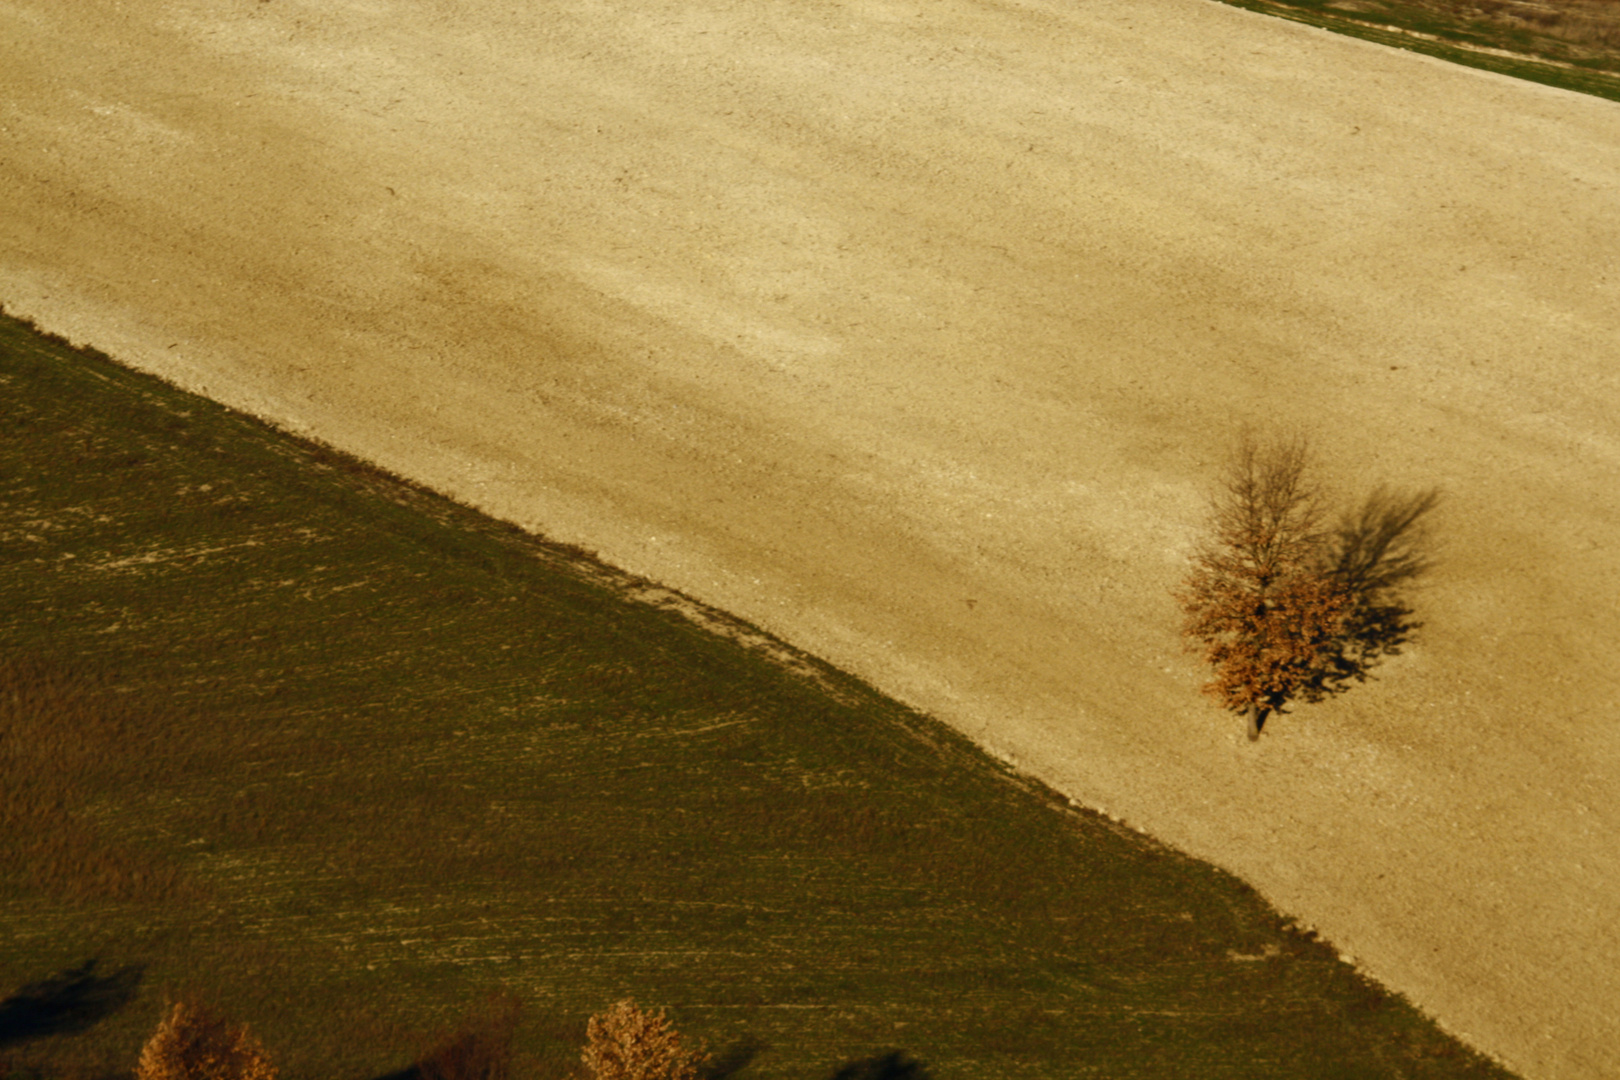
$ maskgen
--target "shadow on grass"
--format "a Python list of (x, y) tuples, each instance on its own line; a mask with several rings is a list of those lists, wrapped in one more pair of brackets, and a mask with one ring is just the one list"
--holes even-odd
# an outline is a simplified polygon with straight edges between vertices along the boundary
[(922, 1063), (908, 1057), (903, 1051), (896, 1050), (850, 1063), (833, 1074), (830, 1080), (931, 1080)]
[[(763, 1041), (750, 1037), (745, 1037), (732, 1043), (700, 1069), (701, 1080), (726, 1080), (749, 1066), (767, 1047)], [(401, 1069), (374, 1077), (371, 1080), (434, 1080), (419, 1061)], [(875, 1073), (865, 1072), (849, 1073), (847, 1069), (860, 1067), (866, 1063), (857, 1063), (838, 1073), (838, 1077), (856, 1077), (860, 1080), (874, 1080), (879, 1077), (892, 1077), (896, 1080), (928, 1080), (922, 1073)]]
[(748, 1066), (767, 1047), (764, 1042), (752, 1037), (745, 1037), (728, 1046), (701, 1069), (700, 1076), (705, 1080), (725, 1080)]
[(375, 1077), (372, 1080), (422, 1080), (423, 1075), (419, 1065), (413, 1064), (402, 1069)]
[(140, 965), (127, 966), (100, 978), (93, 972), (99, 959), (91, 958), (81, 965), (44, 980), (23, 986), (19, 991), (0, 1003), (0, 1047), (50, 1035), (82, 1032), (126, 1006), (134, 997), (144, 970)]

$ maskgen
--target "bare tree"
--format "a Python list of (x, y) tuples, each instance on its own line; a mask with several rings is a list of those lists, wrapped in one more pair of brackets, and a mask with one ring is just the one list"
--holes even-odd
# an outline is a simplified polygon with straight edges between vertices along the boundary
[(661, 1011), (642, 1010), (628, 998), (615, 1004), (607, 1012), (590, 1017), (587, 1029), (589, 1041), (581, 1058), (593, 1080), (697, 1080), (699, 1066), (709, 1059), (701, 1049), (687, 1049), (682, 1038)]
[(1322, 492), (1307, 477), (1309, 454), (1304, 439), (1260, 445), (1246, 432), (1237, 448), (1212, 507), (1213, 537), (1194, 554), (1192, 573), (1176, 595), (1186, 615), (1183, 631), (1214, 669), (1214, 679), (1203, 687), (1227, 708), (1246, 716), (1249, 739), (1256, 739), (1268, 715), (1301, 693), (1310, 694), (1318, 674), (1330, 664), (1353, 607), (1340, 579), (1326, 568), (1329, 545)]
[(1203, 687), (1227, 708), (1246, 716), (1248, 737), (1256, 740), (1268, 716), (1296, 698), (1313, 703), (1365, 680), (1380, 658), (1397, 653), (1419, 625), (1397, 590), (1430, 569), (1422, 520), (1440, 501), (1436, 490), (1401, 497), (1379, 487), (1355, 511), (1342, 516), (1335, 529), (1326, 529), (1325, 495), (1309, 478), (1309, 449), (1303, 438), (1261, 445), (1247, 432), (1242, 437), (1212, 504), (1212, 537), (1195, 552), (1190, 576), (1176, 594), (1185, 614), (1183, 633), (1214, 669), (1214, 678)]

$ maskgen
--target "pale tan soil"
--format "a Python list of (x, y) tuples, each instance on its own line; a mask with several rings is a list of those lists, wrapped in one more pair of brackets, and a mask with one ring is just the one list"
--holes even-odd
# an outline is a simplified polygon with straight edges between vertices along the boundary
[[(1620, 1075), (1620, 365), (1620, 105), (1481, 73), (1195, 0), (748, 0), (348, 0), (0, 0), (0, 300), (49, 328), (345, 448), (741, 615), (941, 716), (1070, 794), (1239, 873), (1471, 1041), (1537, 1079)], [(1346, 699), (1277, 719), (1258, 747), (1194, 691), (1201, 671), (1180, 649), (1171, 599), (1219, 457), (1239, 421), (1309, 429), (1341, 486), (1442, 484), (1445, 564), (1422, 599), (1427, 639)]]

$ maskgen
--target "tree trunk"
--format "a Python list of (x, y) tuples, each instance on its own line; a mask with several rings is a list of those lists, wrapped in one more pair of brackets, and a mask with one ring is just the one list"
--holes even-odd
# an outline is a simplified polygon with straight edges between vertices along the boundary
[(1250, 742), (1257, 741), (1266, 718), (1270, 710), (1258, 705), (1251, 705), (1245, 714), (1247, 722), (1247, 736)]

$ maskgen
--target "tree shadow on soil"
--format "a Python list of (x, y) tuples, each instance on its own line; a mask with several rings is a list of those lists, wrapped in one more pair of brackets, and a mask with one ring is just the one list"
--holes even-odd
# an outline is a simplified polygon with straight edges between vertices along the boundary
[(1381, 487), (1368, 496), (1358, 509), (1343, 516), (1333, 534), (1331, 571), (1354, 601), (1352, 612), (1326, 664), (1315, 673), (1303, 694), (1310, 701), (1345, 691), (1353, 683), (1364, 682), (1383, 657), (1397, 655), (1421, 625), (1399, 591), (1431, 570), (1430, 539), (1423, 520), (1438, 504), (1441, 496), (1435, 488), (1401, 496)]

